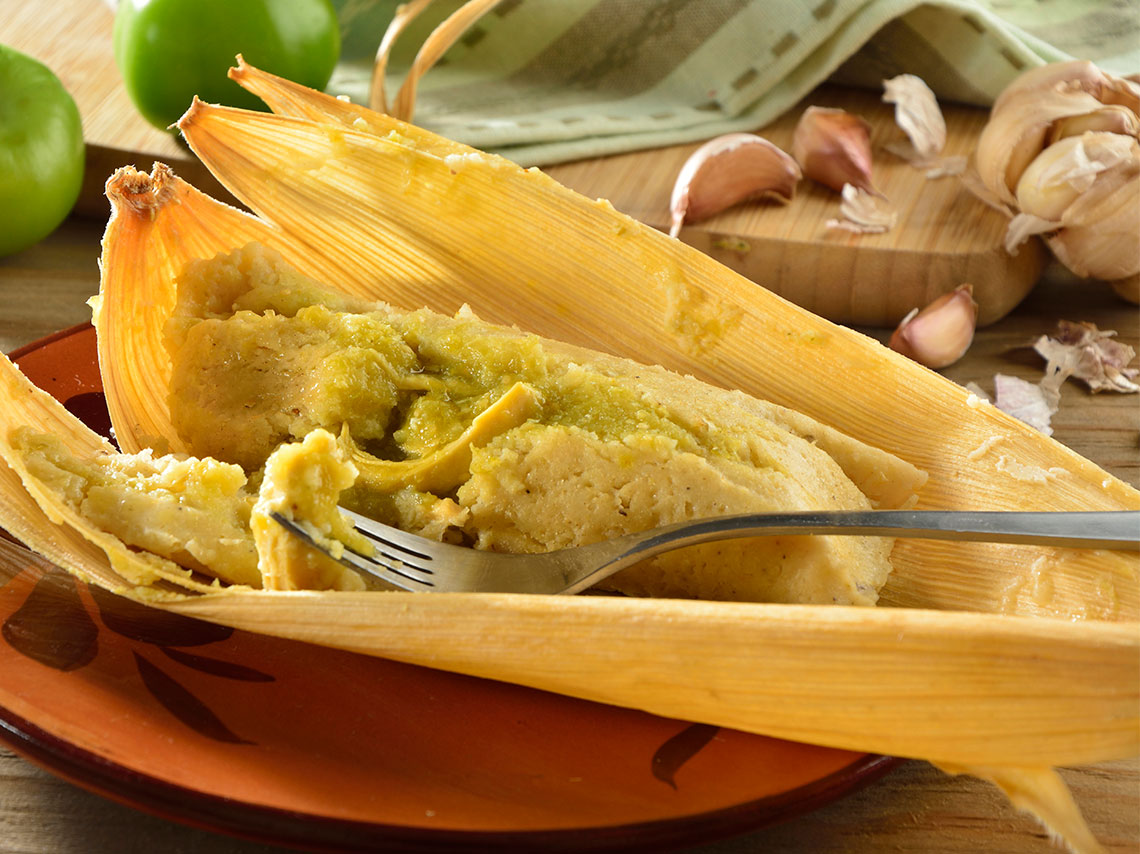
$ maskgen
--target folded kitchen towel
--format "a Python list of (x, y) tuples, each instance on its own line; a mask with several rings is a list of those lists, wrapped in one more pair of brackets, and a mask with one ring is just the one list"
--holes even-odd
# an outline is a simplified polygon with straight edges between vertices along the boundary
[[(1093, 60), (1123, 75), (1140, 70), (1140, 13), (1134, 0), (675, 0), (504, 0), (475, 23), (420, 81), (414, 121), (444, 136), (504, 155), (523, 165), (539, 165), (703, 139), (725, 132), (760, 129), (827, 80), (877, 88), (883, 79), (904, 72), (921, 76), (943, 100), (986, 105), (1020, 72), (1043, 63), (1074, 57)], [(366, 105), (374, 56), (397, 0), (336, 0), (344, 34), (344, 56), (329, 89)], [(457, 0), (435, 0), (395, 44), (386, 88), (391, 99), (417, 48), (435, 25), (463, 4)]]

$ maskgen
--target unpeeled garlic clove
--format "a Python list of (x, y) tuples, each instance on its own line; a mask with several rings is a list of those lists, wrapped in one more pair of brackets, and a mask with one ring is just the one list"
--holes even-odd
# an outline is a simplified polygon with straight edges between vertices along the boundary
[(1046, 64), (1022, 73), (1001, 92), (993, 104), (993, 111), (1003, 110), (1008, 102), (1027, 93), (1037, 96), (1049, 91), (1071, 91), (1078, 90), (1088, 93), (1101, 102), (1119, 101), (1121, 97), (1127, 98), (1127, 92), (1130, 86), (1124, 79), (1107, 74), (1092, 62), (1087, 60), (1072, 60)]
[(845, 184), (852, 184), (868, 193), (879, 194), (872, 184), (872, 153), (870, 137), (870, 125), (860, 117), (839, 109), (810, 106), (803, 113), (794, 132), (792, 144), (792, 156), (797, 160), (806, 176), (840, 192)]
[(1066, 137), (1045, 148), (1023, 171), (1017, 185), (1015, 195), (1021, 212), (1048, 220), (1060, 220), (1070, 206), (1097, 181), (1099, 176), (1128, 160), (1136, 146), (1136, 140), (1121, 133), (1089, 133), (1078, 136)]
[(676, 237), (684, 221), (696, 221), (713, 215), (747, 199), (769, 195), (784, 203), (791, 200), (802, 174), (799, 166), (792, 157), (763, 137), (745, 133), (733, 133), (714, 138), (697, 149), (686, 161), (679, 173), (673, 189), (671, 203), (672, 224), (669, 236)]
[(1128, 136), (1106, 133), (1089, 133), (1080, 137), (1064, 139), (1044, 150), (1027, 169), (1019, 183), (1017, 196), (1022, 212), (1019, 216), (1036, 215), (1053, 221), (1047, 241), (1057, 258), (1077, 275), (1111, 281), (1140, 273), (1140, 165), (1140, 143)]
[(1061, 263), (1079, 276), (1096, 278), (1110, 282), (1135, 276), (1140, 272), (1140, 180), (1140, 159), (1133, 159), (1105, 173), (1067, 209), (1062, 219), (1062, 227), (1047, 237), (1048, 245)]
[(1110, 104), (1103, 108), (1087, 114), (1068, 117), (1054, 122), (1046, 138), (1046, 144), (1050, 145), (1064, 138), (1079, 136), (1091, 132), (1104, 132), (1135, 137), (1140, 135), (1140, 117), (1126, 107), (1116, 104)]
[(891, 349), (928, 367), (936, 369), (949, 366), (962, 357), (968, 349), (974, 337), (978, 307), (972, 296), (973, 288), (971, 284), (963, 284), (953, 291), (942, 295), (920, 311), (916, 309), (906, 316), (892, 335), (889, 344)]

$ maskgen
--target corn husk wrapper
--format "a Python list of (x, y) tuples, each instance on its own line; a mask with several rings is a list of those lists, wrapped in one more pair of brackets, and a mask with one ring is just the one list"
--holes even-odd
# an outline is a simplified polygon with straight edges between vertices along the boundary
[[(484, 319), (677, 370), (784, 404), (897, 455), (930, 473), (920, 508), (1089, 510), (1140, 509), (1140, 493), (1098, 467), (877, 342), (800, 310), (685, 245), (560, 186), (548, 177), (241, 65), (233, 76), (268, 102), (275, 116), (195, 103), (180, 124), (194, 151), (257, 218), (213, 202), (158, 165), (150, 176), (124, 169), (107, 184), (114, 211), (104, 241), (102, 294), (94, 301), (100, 363), (118, 441), (129, 452), (162, 438), (181, 451), (165, 402), (170, 368), (160, 334), (173, 302), (172, 280), (186, 262), (258, 240), (283, 253), (300, 271), (341, 289), (407, 307), (452, 311), (467, 302)], [(56, 562), (95, 583), (177, 612), (256, 631), (512, 682), (661, 714), (830, 746), (931, 759), (954, 771), (976, 768), (1009, 791), (1031, 789), (1041, 799), (1021, 798), (1079, 850), (1096, 850), (1077, 812), (1059, 803), (1053, 766), (1134, 756), (1140, 747), (1140, 558), (1132, 553), (902, 540), (894, 548), (894, 571), (879, 609), (527, 595), (275, 592), (202, 586), (169, 562), (140, 555), (93, 528), (33, 482), (25, 486), (6, 438), (11, 427), (27, 423), (62, 436), (75, 452), (90, 453), (102, 442), (44, 394), (34, 392), (6, 360), (0, 372), (0, 456), (0, 524)]]

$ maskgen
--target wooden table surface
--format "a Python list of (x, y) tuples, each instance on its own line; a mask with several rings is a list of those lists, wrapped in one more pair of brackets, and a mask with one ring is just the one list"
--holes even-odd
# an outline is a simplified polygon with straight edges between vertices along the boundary
[[(738, 854), (761, 851), (867, 854), (885, 851), (963, 852), (976, 851), (1042, 854), (1058, 850), (1033, 820), (1018, 812), (992, 787), (972, 778), (946, 776), (925, 763), (909, 761), (862, 790), (810, 814), (781, 825), (688, 849), (695, 854)], [(0, 747), (0, 851), (4, 854), (132, 854), (136, 852), (220, 852), (248, 854), (286, 850), (193, 829), (120, 806), (56, 778)], [(54, 331), (90, 319), (84, 300), (98, 289), (97, 259), (103, 222), (75, 218), (39, 245), (0, 261), (0, 350), (6, 352)], [(991, 390), (993, 373), (1002, 372), (1039, 380), (1043, 363), (1023, 346), (1041, 333), (1051, 332), (1058, 319), (1094, 321), (1101, 329), (1117, 329), (1121, 340), (1140, 348), (1140, 313), (1102, 287), (1076, 282), (1052, 267), (1028, 299), (1007, 319), (980, 331), (967, 357), (945, 372), (957, 382), (976, 381)], [(1054, 417), (1055, 437), (1133, 485), (1140, 485), (1140, 402), (1136, 395), (1093, 395), (1071, 381), (1064, 388), (1060, 412)], [(1098, 839), (1111, 852), (1140, 852), (1140, 759), (1061, 771)]]

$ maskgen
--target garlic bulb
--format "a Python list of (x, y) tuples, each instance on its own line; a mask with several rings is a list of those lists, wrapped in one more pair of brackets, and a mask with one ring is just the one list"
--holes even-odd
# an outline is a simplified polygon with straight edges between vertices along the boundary
[[(1005, 244), (1011, 252), (1030, 235), (1042, 234), (1059, 260), (1078, 275), (1111, 281), (1128, 280), (1140, 273), (1140, 92), (1140, 85), (1106, 73), (1089, 61), (1072, 61), (1042, 66), (1021, 76), (998, 97), (976, 147), (976, 168), (986, 189), (1014, 212)], [(1134, 289), (1116, 288), (1129, 299)]]

